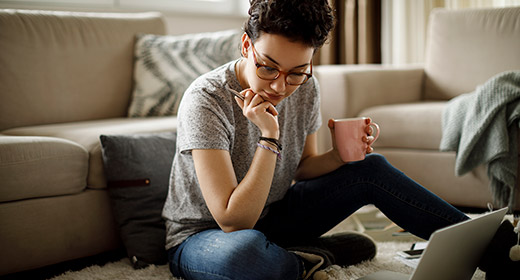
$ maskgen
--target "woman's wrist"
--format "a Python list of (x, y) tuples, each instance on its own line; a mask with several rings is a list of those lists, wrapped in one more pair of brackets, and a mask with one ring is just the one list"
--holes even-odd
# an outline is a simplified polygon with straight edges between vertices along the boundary
[(261, 136), (262, 137), (268, 138), (279, 139), (279, 133), (277, 132), (265, 132), (267, 133), (262, 133)]
[(261, 136), (259, 140), (262, 142), (265, 142), (269, 144), (275, 148), (280, 152), (282, 151), (282, 145), (280, 141), (278, 139), (274, 138), (265, 137)]
[(281, 160), (282, 158), (281, 152), (276, 146), (269, 142), (265, 141), (259, 141), (257, 144), (257, 146), (265, 150), (272, 152), (272, 153), (277, 155), (277, 158)]
[(282, 145), (278, 139), (278, 138), (267, 137), (261, 136), (259, 139), (258, 144), (257, 142), (258, 147), (268, 150), (276, 154), (279, 160), (281, 157)]
[(346, 164), (341, 158), (337, 149), (336, 149), (333, 148), (328, 151), (329, 156), (331, 159), (335, 164), (340, 166)]

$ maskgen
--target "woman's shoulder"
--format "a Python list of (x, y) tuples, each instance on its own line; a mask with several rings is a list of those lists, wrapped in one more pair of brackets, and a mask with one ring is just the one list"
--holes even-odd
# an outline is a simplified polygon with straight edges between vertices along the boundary
[(314, 94), (319, 94), (319, 85), (316, 76), (312, 76), (306, 83), (301, 86), (302, 89), (308, 91), (309, 91)]
[(301, 85), (297, 90), (297, 92), (293, 93), (293, 95), (289, 98), (295, 100), (292, 102), (303, 103), (310, 103), (312, 104), (317, 102), (319, 103), (320, 98), (320, 94), (319, 87), (317, 79), (313, 76), (312, 78), (308, 80), (305, 84)]

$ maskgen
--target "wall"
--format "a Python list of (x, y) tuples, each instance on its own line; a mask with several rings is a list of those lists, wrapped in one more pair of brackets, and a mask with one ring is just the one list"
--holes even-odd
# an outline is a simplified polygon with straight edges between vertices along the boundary
[(179, 34), (184, 34), (202, 32), (207, 32), (231, 29), (241, 29), (246, 17), (231, 17), (219, 16), (197, 15), (183, 15), (168, 13), (165, 14), (167, 25), (168, 33), (176, 35)]
[(381, 47), (383, 64), (403, 65), (420, 63), (424, 63), (425, 58), (426, 36), (427, 26), (430, 12), (435, 8), (459, 9), (466, 8), (494, 8), (514, 6), (520, 6), (520, 0), (425, 0), (382, 0), (382, 38)]
[[(246, 18), (244, 14), (236, 15), (218, 15), (190, 13), (184, 13), (173, 11), (160, 11), (165, 17), (168, 34), (175, 35), (202, 32), (209, 32), (230, 29), (241, 29)], [(13, 4), (0, 1), (0, 9), (24, 9), (47, 10), (73, 11), (96, 12), (137, 12), (154, 11), (153, 9), (105, 8), (89, 8), (69, 6), (60, 6), (56, 5), (52, 6), (47, 6), (35, 4)]]

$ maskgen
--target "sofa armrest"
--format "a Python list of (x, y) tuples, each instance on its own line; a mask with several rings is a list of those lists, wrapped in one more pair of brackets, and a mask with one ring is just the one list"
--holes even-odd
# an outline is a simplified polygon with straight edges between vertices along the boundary
[(320, 152), (324, 152), (331, 147), (330, 134), (327, 125), (328, 118), (341, 118), (356, 117), (363, 109), (379, 105), (417, 102), (422, 99), (422, 94), (424, 75), (423, 66), (405, 66), (363, 65), (321, 65), (315, 67), (314, 72), (319, 82), (321, 91), (321, 108), (323, 120), (322, 126), (318, 132), (318, 143)]

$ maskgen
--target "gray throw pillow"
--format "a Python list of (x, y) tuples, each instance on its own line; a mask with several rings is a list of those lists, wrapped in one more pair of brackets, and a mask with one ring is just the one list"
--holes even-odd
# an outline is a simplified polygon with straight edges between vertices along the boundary
[(105, 173), (114, 216), (124, 245), (134, 268), (142, 268), (152, 264), (163, 264), (167, 262), (165, 247), (165, 226), (162, 216), (162, 210), (168, 190), (170, 171), (176, 148), (176, 132), (163, 132), (161, 133), (133, 135), (100, 135)]

